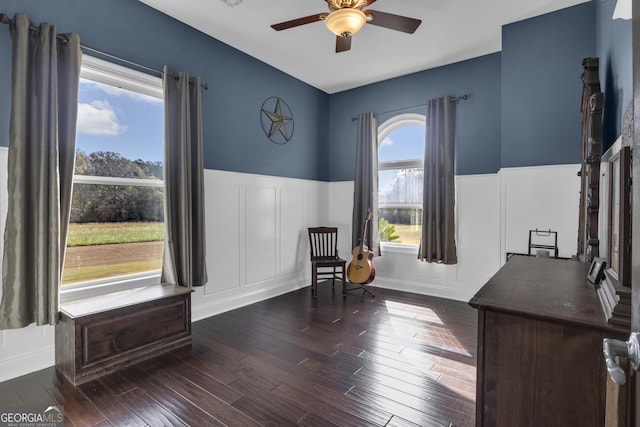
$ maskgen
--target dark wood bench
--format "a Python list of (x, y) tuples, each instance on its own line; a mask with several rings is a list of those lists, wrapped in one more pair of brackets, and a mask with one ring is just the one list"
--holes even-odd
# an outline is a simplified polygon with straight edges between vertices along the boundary
[(136, 363), (184, 346), (191, 346), (191, 290), (176, 285), (154, 285), (63, 304), (59, 321), (55, 329), (55, 361), (57, 372), (74, 385), (79, 385)]

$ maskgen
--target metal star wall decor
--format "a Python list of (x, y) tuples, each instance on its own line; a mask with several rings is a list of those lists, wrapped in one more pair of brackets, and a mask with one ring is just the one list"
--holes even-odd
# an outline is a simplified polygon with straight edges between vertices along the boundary
[(265, 100), (261, 109), (261, 121), (264, 133), (271, 141), (277, 144), (286, 144), (292, 138), (294, 126), (293, 116), (289, 107), (283, 100), (277, 97), (270, 97)]

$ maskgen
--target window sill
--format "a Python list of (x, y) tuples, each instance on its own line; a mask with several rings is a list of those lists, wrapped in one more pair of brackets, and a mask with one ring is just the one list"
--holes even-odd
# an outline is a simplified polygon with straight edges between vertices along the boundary
[(417, 257), (419, 245), (405, 244), (381, 243), (381, 250), (384, 256), (384, 252), (397, 253), (405, 254), (409, 254), (413, 255)]
[(150, 272), (121, 276), (116, 279), (105, 279), (66, 285), (63, 286), (60, 291), (60, 303), (62, 304), (76, 301), (134, 289), (144, 287), (160, 285), (160, 271)]
[(78, 318), (143, 303), (167, 298), (188, 293), (192, 293), (190, 289), (170, 284), (163, 284), (159, 285), (143, 286), (117, 292), (113, 292), (77, 300), (69, 301), (60, 305), (65, 314), (71, 318)]

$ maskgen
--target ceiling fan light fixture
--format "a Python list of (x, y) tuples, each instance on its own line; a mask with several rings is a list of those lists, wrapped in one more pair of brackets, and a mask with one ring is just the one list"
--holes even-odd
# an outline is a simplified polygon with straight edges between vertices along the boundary
[(343, 9), (338, 9), (330, 13), (325, 19), (325, 25), (331, 32), (338, 36), (350, 36), (356, 33), (363, 27), (367, 20), (366, 15), (361, 10), (352, 8), (341, 8)]

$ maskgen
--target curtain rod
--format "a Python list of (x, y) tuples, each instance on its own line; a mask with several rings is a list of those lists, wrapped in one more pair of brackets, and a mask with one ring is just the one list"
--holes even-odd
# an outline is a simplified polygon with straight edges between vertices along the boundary
[[(146, 66), (142, 64), (131, 61), (126, 59), (83, 44), (81, 44), (81, 49), (95, 53), (134, 66), (157, 74), (162, 77), (163, 71), (158, 69)], [(13, 21), (9, 16), (3, 13), (0, 13), (0, 23), (5, 24), (11, 24)], [(208, 83), (201, 83), (201, 87), (205, 90), (208, 90)], [(30, 29), (38, 31), (41, 30), (36, 26), (30, 24)], [(57, 35), (56, 37), (61, 40), (67, 40), (63, 35)], [(174, 73), (167, 73), (172, 76), (177, 77)]]
[[(383, 115), (410, 110), (422, 107), (424, 107), (428, 104), (426, 104), (426, 103), (413, 106), (390, 110), (377, 113), (379, 115)], [(451, 97), (452, 102), (457, 102), (461, 100), (466, 100), (470, 97), (468, 96), (470, 95), (466, 94), (458, 97)], [(355, 117), (351, 117), (351, 121), (355, 121), (359, 118)]]

